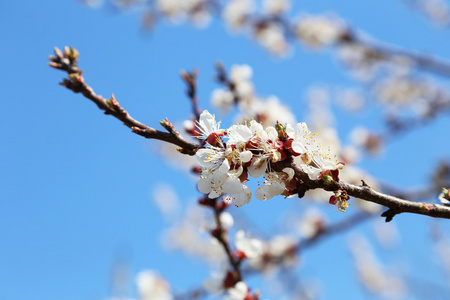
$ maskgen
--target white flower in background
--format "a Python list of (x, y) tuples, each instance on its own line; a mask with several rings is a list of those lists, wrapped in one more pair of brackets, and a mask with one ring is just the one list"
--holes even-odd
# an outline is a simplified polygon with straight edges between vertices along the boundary
[(173, 297), (170, 292), (170, 287), (168, 283), (154, 272), (150, 270), (146, 270), (139, 273), (136, 278), (138, 290), (139, 295), (141, 300), (173, 300)]
[(226, 23), (228, 27), (234, 30), (240, 29), (245, 23), (246, 19), (254, 10), (254, 0), (232, 0), (227, 2), (223, 10), (222, 16)]
[(207, 9), (209, 4), (208, 5), (208, 0), (184, 0), (185, 4), (185, 10), (188, 12), (190, 20), (196, 25), (202, 27), (204, 27), (209, 24), (209, 23), (211, 19), (211, 15)]
[(237, 84), (242, 81), (248, 81), (252, 78), (253, 74), (253, 72), (252, 68), (248, 65), (243, 64), (245, 65), (233, 65), (231, 68), (230, 75), (230, 79), (236, 84)]
[(232, 65), (230, 72), (230, 79), (232, 83), (233, 81), (235, 91), (240, 98), (241, 102), (246, 103), (252, 99), (254, 94), (254, 87), (250, 80), (253, 74), (252, 68), (248, 65)]
[(441, 0), (416, 0), (414, 4), (418, 6), (422, 11), (426, 15), (430, 18), (437, 24), (440, 26), (448, 26), (450, 23), (450, 10), (449, 6), (445, 1)]
[(244, 300), (248, 294), (249, 292), (249, 290), (247, 286), (244, 282), (240, 281), (241, 282), (237, 282), (232, 288), (228, 289), (228, 294), (226, 298), (229, 299)]
[[(182, 217), (177, 219), (179, 221), (169, 229), (164, 232), (162, 243), (164, 247), (172, 251), (180, 251), (186, 255), (200, 259), (214, 265), (219, 261), (225, 260), (226, 258), (223, 248), (210, 234), (213, 217), (212, 212), (204, 209), (195, 202), (187, 207), (187, 209)], [(208, 231), (208, 235), (204, 233)]]
[(255, 37), (261, 45), (267, 49), (272, 53), (278, 55), (282, 55), (286, 53), (289, 47), (288, 43), (285, 36), (283, 27), (277, 24), (270, 23), (270, 24), (258, 29), (255, 33)]
[(315, 209), (311, 209), (306, 212), (301, 218), (299, 222), (299, 226), (298, 229), (300, 234), (303, 238), (308, 239), (314, 238), (317, 234), (323, 230), (325, 221), (325, 216), (320, 211)]
[(92, 8), (97, 8), (101, 7), (104, 1), (102, 0), (82, 0), (83, 3), (91, 7)]
[(409, 104), (413, 101), (432, 98), (437, 93), (436, 89), (429, 85), (424, 81), (420, 81), (404, 76), (392, 76), (380, 82), (375, 88), (375, 92), (378, 98), (387, 104), (399, 106), (403, 106)]
[(381, 136), (379, 136), (372, 132), (368, 129), (363, 127), (355, 127), (350, 134), (350, 139), (354, 145), (361, 148), (368, 153), (372, 155), (376, 155), (382, 153), (383, 147), (384, 142)]
[(225, 280), (224, 276), (226, 271), (225, 270), (222, 272), (214, 272), (211, 277), (205, 280), (204, 279), (203, 286), (204, 288), (209, 294), (214, 295), (220, 293), (224, 288), (224, 280)]
[(263, 5), (263, 9), (265, 13), (272, 15), (278, 15), (283, 13), (287, 11), (291, 8), (291, 5), (289, 0), (264, 0)]
[(222, 212), (220, 215), (220, 221), (223, 229), (227, 230), (228, 229), (232, 227), (234, 223), (234, 220), (231, 214), (227, 212)]
[(229, 109), (230, 109), (234, 102), (234, 96), (232, 92), (227, 90), (219, 89), (215, 89), (212, 93), (211, 98), (211, 102), (215, 107), (219, 107), (222, 113), (227, 113)]
[(264, 127), (272, 126), (274, 124), (278, 121), (281, 123), (293, 124), (297, 122), (291, 109), (280, 101), (278, 97), (274, 96), (270, 96), (263, 100), (261, 99), (253, 99), (255, 100), (252, 105), (252, 109), (255, 113), (258, 119)]
[(184, 7), (184, 3), (185, 4), (183, 0), (157, 0), (156, 5), (157, 9), (160, 11), (173, 22), (178, 22), (182, 21), (186, 14)]
[(319, 15), (320, 16), (304, 15), (297, 20), (295, 30), (296, 34), (299, 39), (308, 46), (313, 48), (317, 48), (330, 45), (336, 42), (345, 32), (346, 28), (342, 21), (338, 19)]
[(160, 183), (156, 184), (154, 190), (152, 191), (152, 195), (153, 201), (164, 217), (169, 220), (176, 216), (176, 214), (180, 209), (180, 205), (179, 201), (178, 196), (173, 186), (167, 183)]
[(374, 252), (367, 239), (359, 235), (353, 235), (349, 240), (349, 248), (354, 260), (355, 266), (358, 276), (358, 278), (364, 287), (370, 292), (382, 298), (397, 299), (401, 299), (406, 297), (408, 291), (404, 279), (394, 270), (388, 269), (379, 262)]
[(242, 229), (236, 233), (235, 240), (235, 244), (237, 249), (245, 254), (247, 258), (255, 258), (261, 256), (263, 253), (263, 243), (259, 240), (254, 238), (250, 238), (247, 234), (247, 237), (245, 233)]

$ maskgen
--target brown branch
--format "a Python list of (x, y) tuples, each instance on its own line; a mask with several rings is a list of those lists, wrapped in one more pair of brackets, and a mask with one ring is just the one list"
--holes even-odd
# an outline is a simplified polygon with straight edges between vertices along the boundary
[(56, 57), (52, 56), (48, 58), (52, 61), (48, 64), (54, 68), (62, 70), (68, 73), (68, 78), (65, 78), (61, 84), (76, 93), (80, 93), (86, 98), (95, 103), (99, 109), (103, 110), (105, 114), (113, 116), (121, 121), (135, 133), (149, 139), (155, 139), (167, 142), (181, 147), (180, 152), (191, 155), (194, 155), (198, 147), (197, 145), (186, 140), (180, 134), (167, 119), (159, 123), (169, 132), (162, 132), (146, 125), (132, 118), (129, 114), (118, 102), (113, 95), (110, 99), (105, 99), (103, 96), (95, 94), (94, 90), (86, 83), (81, 70), (78, 69), (77, 64), (79, 54), (75, 49), (66, 47), (63, 54), (59, 49), (55, 48), (55, 53)]
[(392, 62), (396, 62), (401, 57), (408, 59), (419, 68), (446, 77), (450, 77), (450, 63), (444, 59), (422, 54), (417, 52), (408, 51), (392, 45), (387, 45), (370, 41), (370, 42), (362, 38), (349, 29), (346, 34), (338, 42), (338, 44), (355, 44), (366, 47), (372, 54), (374, 60), (384, 60)]
[(226, 235), (226, 231), (223, 227), (220, 218), (220, 216), (226, 206), (226, 204), (222, 201), (218, 203), (216, 199), (212, 201), (212, 205), (211, 207), (214, 211), (215, 220), (217, 225), (216, 232), (213, 232), (213, 235), (223, 247), (226, 253), (228, 260), (230, 264), (233, 269), (235, 283), (241, 281), (242, 281), (242, 275), (240, 269), (240, 261), (235, 257), (231, 251)]
[(394, 215), (402, 213), (413, 213), (438, 218), (443, 218), (450, 219), (450, 207), (436, 204), (418, 202), (402, 199), (379, 192), (366, 185), (361, 186), (357, 186), (340, 181), (338, 182), (334, 181), (327, 185), (323, 180), (311, 180), (306, 173), (301, 170), (297, 165), (293, 163), (292, 159), (288, 159), (273, 167), (274, 169), (281, 170), (286, 167), (292, 168), (295, 172), (295, 176), (303, 182), (300, 186), (299, 191), (300, 197), (304, 191), (312, 189), (321, 189), (334, 192), (338, 190), (342, 190), (346, 191), (348, 195), (364, 200), (382, 205), (390, 209), (386, 215), (381, 215), (387, 217), (386, 221), (390, 221)]
[(188, 88), (186, 92), (191, 101), (192, 109), (194, 115), (196, 120), (199, 121), (200, 117), (201, 111), (198, 105), (197, 92), (197, 84), (196, 80), (198, 75), (198, 71), (199, 70), (195, 69), (191, 72), (182, 71), (180, 75), (187, 85)]

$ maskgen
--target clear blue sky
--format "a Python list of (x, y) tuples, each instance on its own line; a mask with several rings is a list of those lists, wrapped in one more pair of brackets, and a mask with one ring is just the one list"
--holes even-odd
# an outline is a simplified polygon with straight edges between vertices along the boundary
[[(132, 274), (146, 268), (159, 270), (178, 291), (194, 286), (209, 276), (209, 270), (200, 262), (164, 250), (160, 243), (160, 236), (166, 225), (151, 201), (151, 191), (161, 182), (172, 183), (183, 202), (198, 196), (195, 185), (187, 182), (183, 172), (172, 169), (151, 150), (156, 144), (133, 134), (112, 117), (104, 116), (91, 102), (57, 85), (65, 74), (47, 67), (47, 57), (55, 46), (73, 45), (81, 52), (80, 67), (88, 81), (97, 93), (107, 96), (114, 92), (119, 102), (138, 120), (155, 127), (165, 116), (175, 122), (182, 122), (191, 111), (184, 93), (185, 87), (179, 76), (180, 69), (200, 68), (199, 95), (202, 107), (210, 110), (209, 97), (213, 87), (214, 63), (219, 59), (227, 66), (237, 63), (247, 63), (253, 67), (256, 90), (262, 95), (274, 94), (291, 106), (299, 121), (303, 119), (306, 90), (310, 85), (323, 83), (349, 87), (355, 84), (328, 52), (312, 53), (297, 47), (293, 58), (276, 59), (245, 36), (230, 36), (220, 22), (213, 22), (206, 30), (198, 30), (189, 25), (175, 26), (162, 22), (151, 35), (140, 32), (140, 15), (136, 13), (119, 14), (107, 9), (92, 10), (76, 1), (41, 0), (37, 1), (1, 1), (0, 6), (0, 67), (1, 104), (0, 191), (0, 299), (85, 300), (103, 299), (110, 296), (110, 271), (116, 261), (123, 258), (129, 263)], [(422, 18), (408, 10), (400, 1), (308, 0), (296, 5), (296, 9), (317, 13), (334, 11), (362, 30), (383, 41), (449, 58), (450, 48), (450, 31), (438, 31)], [(386, 156), (362, 164), (370, 173), (401, 187), (418, 186), (425, 183), (438, 157), (448, 157), (450, 119), (446, 117), (389, 145)], [(325, 281), (324, 299), (336, 299), (333, 295), (346, 295), (348, 299), (360, 299), (365, 295), (356, 282), (345, 247), (345, 237), (336, 237), (307, 253), (302, 277), (317, 276)], [(394, 221), (402, 233), (400, 248), (385, 261), (415, 262), (410, 266), (417, 278), (441, 284), (441, 276), (429, 257), (427, 229), (431, 219), (419, 216), (400, 216)], [(258, 224), (273, 224), (291, 200), (259, 202), (255, 199), (241, 210)], [(349, 120), (339, 117), (337, 126), (342, 137), (352, 124), (378, 124), (366, 118)], [(370, 225), (361, 227), (365, 235), (370, 236)], [(330, 246), (337, 252), (335, 257), (330, 255)], [(446, 221), (441, 221), (444, 228), (450, 229)], [(337, 214), (331, 206), (329, 214)]]

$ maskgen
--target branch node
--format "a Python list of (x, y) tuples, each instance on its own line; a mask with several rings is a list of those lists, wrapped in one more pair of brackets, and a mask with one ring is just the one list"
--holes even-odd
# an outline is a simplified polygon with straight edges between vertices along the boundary
[(362, 184), (361, 186), (363, 187), (370, 188), (372, 188), (363, 180), (361, 180)]
[(391, 222), (394, 217), (394, 216), (398, 214), (398, 213), (391, 209), (388, 209), (388, 210), (382, 213), (381, 216), (382, 217), (386, 217), (385, 222)]

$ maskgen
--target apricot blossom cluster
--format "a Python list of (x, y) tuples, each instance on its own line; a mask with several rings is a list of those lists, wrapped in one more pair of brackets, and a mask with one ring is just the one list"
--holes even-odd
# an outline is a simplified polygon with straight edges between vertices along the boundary
[(296, 195), (301, 181), (295, 177), (294, 169), (286, 167), (280, 170), (278, 163), (290, 158), (312, 180), (323, 180), (326, 185), (338, 180), (339, 171), (344, 165), (322, 148), (304, 122), (297, 124), (295, 128), (288, 124), (284, 125), (278, 122), (273, 126), (265, 127), (254, 120), (233, 125), (227, 129), (220, 129), (220, 123), (216, 122), (215, 117), (205, 110), (200, 116), (199, 120), (196, 124), (196, 137), (203, 140), (202, 148), (197, 151), (195, 155), (198, 162), (202, 168), (201, 177), (198, 183), (199, 191), (208, 195), (210, 199), (226, 194), (235, 206), (239, 207), (250, 202), (252, 195), (250, 188), (245, 184), (249, 179), (249, 175), (255, 178), (264, 177), (264, 183), (254, 192), (257, 199), (264, 201), (278, 195), (288, 197)]

